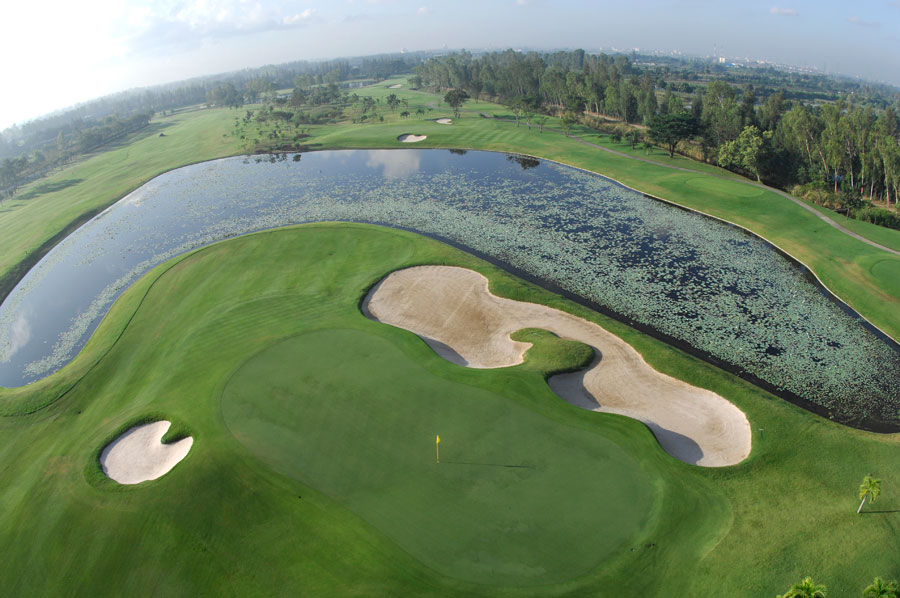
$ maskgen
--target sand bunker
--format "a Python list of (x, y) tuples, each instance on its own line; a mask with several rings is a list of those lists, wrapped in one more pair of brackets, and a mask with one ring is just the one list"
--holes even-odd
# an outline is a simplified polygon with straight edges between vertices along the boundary
[(751, 429), (745, 414), (727, 400), (713, 392), (696, 387), (656, 371), (645, 362), (639, 353), (621, 339), (595, 324), (567, 313), (540, 305), (500, 298), (489, 292), (487, 279), (479, 273), (463, 268), (439, 266), (420, 266), (394, 272), (373, 287), (363, 303), (364, 314), (372, 319), (409, 330), (419, 335), (439, 354), (452, 362), (474, 368), (497, 368), (521, 363), (530, 344), (512, 341), (510, 334), (525, 327), (543, 328), (563, 338), (578, 340), (595, 348), (596, 358), (586, 370), (552, 377), (548, 382), (551, 388), (565, 400), (582, 408), (624, 415), (641, 421), (649, 427), (668, 454), (688, 463), (711, 467), (737, 464), (748, 456), (751, 448)]
[(189, 437), (170, 444), (162, 444), (161, 440), (171, 425), (169, 421), (160, 421), (133, 427), (107, 446), (101, 454), (100, 461), (104, 473), (119, 484), (135, 484), (145, 481), (156, 479), (167, 473), (187, 455), (193, 443), (193, 439)]
[(397, 89), (402, 87), (402, 84), (395, 84), (388, 86), (388, 89)]
[(452, 124), (452, 119), (448, 118), (440, 118), (435, 121), (439, 124), (445, 125), (449, 125)]
[(419, 142), (424, 140), (428, 137), (426, 135), (405, 134), (398, 136), (397, 140), (406, 143), (410, 143)]

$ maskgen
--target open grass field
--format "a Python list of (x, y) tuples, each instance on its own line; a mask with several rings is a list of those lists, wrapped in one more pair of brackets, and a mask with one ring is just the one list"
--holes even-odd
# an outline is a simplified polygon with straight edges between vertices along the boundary
[[(123, 295), (77, 359), (45, 382), (20, 389), (16, 402), (50, 403), (35, 414), (3, 417), (0, 451), (0, 571), (6, 595), (359, 595), (601, 595), (768, 596), (806, 575), (854, 595), (875, 576), (898, 577), (900, 498), (891, 488), (900, 476), (896, 437), (858, 432), (821, 419), (646, 336), (513, 277), (458, 250), (410, 233), (362, 225), (306, 225), (250, 235), (207, 247), (157, 267)], [(520, 367), (473, 371), (444, 361), (413, 334), (365, 319), (357, 305), (369, 286), (394, 269), (425, 262), (470, 267), (490, 277), (492, 293), (562, 308), (600, 323), (633, 344), (657, 369), (718, 392), (747, 412), (754, 430), (754, 453), (740, 466), (721, 469), (694, 468), (666, 455), (643, 425), (622, 417), (583, 411), (561, 401), (546, 387), (545, 374), (573, 365), (548, 356), (542, 337)], [(95, 461), (99, 450), (126, 427), (149, 416), (173, 421), (172, 438), (190, 434), (195, 442), (187, 458), (161, 479), (130, 488), (106, 480)], [(885, 479), (884, 496), (859, 517), (855, 489), (867, 472)], [(434, 463), (434, 435), (441, 434), (441, 466)], [(50, 394), (64, 385), (72, 388), (56, 401)]]

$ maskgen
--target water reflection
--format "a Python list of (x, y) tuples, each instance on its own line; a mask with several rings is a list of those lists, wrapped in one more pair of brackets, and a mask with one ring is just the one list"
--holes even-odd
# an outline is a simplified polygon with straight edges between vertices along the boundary
[(401, 178), (406, 177), (419, 171), (420, 166), (421, 152), (414, 150), (371, 150), (369, 154), (366, 164), (369, 168), (381, 169), (384, 177), (388, 179)]

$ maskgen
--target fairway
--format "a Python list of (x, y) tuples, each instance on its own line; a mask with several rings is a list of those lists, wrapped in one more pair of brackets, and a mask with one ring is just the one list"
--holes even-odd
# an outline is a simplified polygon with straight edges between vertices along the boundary
[[(249, 360), (228, 383), (223, 398), (223, 411), (228, 428), (255, 456), (278, 471), (320, 490), (362, 517), (426, 565), (450, 577), (494, 585), (524, 585), (564, 581), (583, 575), (616, 553), (627, 552), (659, 497), (637, 461), (597, 430), (583, 430), (554, 422), (516, 403), (513, 398), (435, 376), (383, 338), (357, 330), (339, 329), (311, 332), (277, 344)], [(441, 463), (435, 463), (435, 434), (441, 434)]]
[(737, 185), (732, 181), (719, 178), (715, 178), (703, 176), (686, 179), (685, 184), (689, 189), (711, 194), (744, 198), (757, 197), (762, 195), (766, 191), (761, 187), (755, 187), (746, 184), (742, 185)]

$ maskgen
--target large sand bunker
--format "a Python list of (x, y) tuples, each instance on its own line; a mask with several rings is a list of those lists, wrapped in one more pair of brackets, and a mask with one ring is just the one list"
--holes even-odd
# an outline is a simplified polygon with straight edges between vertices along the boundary
[(395, 84), (388, 86), (388, 89), (397, 89), (402, 87), (402, 84)]
[(107, 446), (102, 452), (100, 462), (104, 473), (119, 484), (135, 484), (145, 481), (156, 479), (167, 473), (188, 454), (193, 442), (191, 437), (185, 438), (171, 444), (162, 444), (161, 440), (171, 425), (169, 421), (158, 421), (152, 423), (133, 427)]
[(437, 118), (435, 122), (439, 124), (445, 125), (449, 125), (453, 123), (451, 118)]
[(406, 143), (413, 143), (423, 141), (428, 137), (425, 135), (403, 134), (397, 137), (398, 141)]
[(748, 456), (751, 448), (751, 428), (744, 413), (718, 394), (691, 385), (656, 371), (628, 344), (594, 323), (546, 306), (500, 298), (489, 292), (487, 279), (479, 273), (463, 268), (439, 266), (420, 266), (394, 272), (373, 287), (363, 303), (363, 311), (369, 318), (412, 331), (424, 339), (438, 354), (455, 363), (476, 368), (497, 368), (521, 363), (530, 344), (512, 341), (509, 335), (522, 328), (543, 328), (561, 337), (581, 341), (595, 349), (595, 359), (586, 370), (552, 377), (548, 382), (554, 391), (570, 403), (588, 409), (624, 415), (646, 423), (667, 453), (685, 462), (710, 467), (737, 464)]

